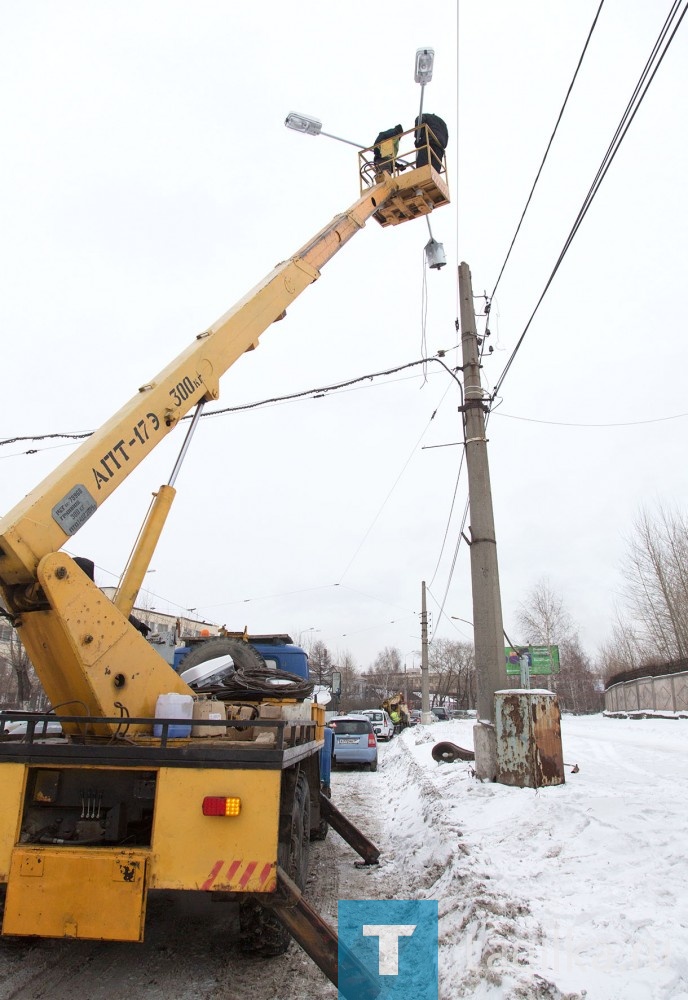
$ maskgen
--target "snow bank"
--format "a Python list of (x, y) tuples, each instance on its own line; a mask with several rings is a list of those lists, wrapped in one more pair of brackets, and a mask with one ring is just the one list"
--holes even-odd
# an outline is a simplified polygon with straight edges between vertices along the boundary
[(440, 918), (440, 997), (482, 1000), (544, 998), (555, 1000), (688, 1000), (688, 864), (684, 852), (688, 827), (688, 726), (684, 721), (607, 719), (599, 716), (563, 718), (564, 760), (581, 768), (561, 786), (533, 791), (476, 781), (471, 763), (436, 763), (430, 754), (434, 744), (444, 739), (471, 748), (473, 720), (459, 720), (406, 730), (388, 749), (381, 766), (391, 805), (386, 852), (407, 879), (410, 896), (438, 899)]

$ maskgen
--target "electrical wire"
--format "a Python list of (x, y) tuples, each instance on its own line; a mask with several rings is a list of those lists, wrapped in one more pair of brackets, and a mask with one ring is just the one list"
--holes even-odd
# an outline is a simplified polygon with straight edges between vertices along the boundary
[(682, 413), (664, 417), (653, 418), (644, 420), (620, 422), (602, 423), (590, 423), (551, 421), (533, 418), (519, 416), (501, 412), (497, 416), (521, 421), (552, 426), (599, 429), (622, 427), (632, 427), (669, 421), (688, 417), (688, 413)]
[[(201, 418), (213, 417), (250, 410), (273, 404), (310, 397), (315, 398), (322, 398), (329, 393), (345, 389), (358, 384), (391, 375), (420, 366), (426, 367), (429, 362), (439, 363), (447, 370), (447, 366), (438, 358), (424, 358), (382, 371), (370, 373), (341, 382), (257, 401), (250, 403), (203, 412)], [(0, 447), (24, 441), (43, 441), (57, 438), (78, 440), (87, 438), (93, 435), (94, 431), (75, 433), (67, 432), (18, 436), (0, 440)], [(187, 414), (181, 420), (192, 420), (192, 414)], [(31, 452), (15, 454), (30, 454)]]
[[(463, 447), (449, 513), (442, 543), (431, 581), (431, 585), (435, 580), (446, 544), (452, 519), (456, 498), (461, 477), (464, 466), (465, 456), (466, 425), (465, 418), (463, 384), (456, 379), (461, 391), (461, 413), (462, 417)], [(459, 544), (462, 536), (468, 509), (468, 502), (467, 500), (461, 531), (459, 535), (457, 546), (452, 564), (447, 590), (455, 567)], [(459, 323), (458, 318), (455, 323), (457, 334), (459, 331)]]
[[(436, 565), (430, 581), (430, 586), (434, 583), (444, 551), (447, 541), (457, 495), (465, 460), (465, 446), (462, 451), (453, 494), (446, 526)], [(461, 442), (462, 446), (465, 443)]]
[(605, 0), (601, 0), (576, 67), (573, 77), (571, 81), (541, 162), (513, 237), (495, 283), (490, 299), (493, 299), (521, 228), (549, 153), (582, 64), (603, 6)]
[[(438, 404), (411, 450), (408, 456), (386, 496), (363, 536), (345, 568), (339, 578), (339, 583), (341, 583), (358, 556), (388, 502), (395, 491), (413, 457), (430, 426), (451, 387), (451, 383), (449, 383)], [(438, 361), (443, 364), (439, 359), (427, 359)]]
[[(688, 6), (684, 8), (668, 39), (666, 38), (679, 6), (680, 0), (675, 0), (671, 10), (654, 46), (608, 148), (551, 273), (539, 298), (495, 386), (494, 395), (498, 393), (544, 298), (608, 171), (634, 118), (637, 113), (679, 27), (688, 9)], [(660, 48), (665, 41), (664, 48)]]
[[(421, 333), (420, 352), (422, 357), (427, 357), (427, 325), (428, 303), (427, 267), (425, 261), (425, 249), (422, 252), (422, 271), (421, 294)], [(423, 367), (424, 381), (424, 385), (427, 380), (427, 368)]]
[(333, 585), (342, 589), (361, 596), (373, 601), (376, 601), (390, 607), (394, 607), (406, 614), (410, 613), (415, 614), (412, 610), (396, 604), (391, 603), (383, 598), (378, 597), (359, 590), (348, 585), (338, 583)]
[(72, 443), (66, 442), (65, 443), (43, 447), (44, 448), (32, 448), (17, 452), (0, 455), (0, 460), (18, 457), (29, 456), (43, 453), (47, 451), (63, 449), (72, 447)]
[(470, 507), (470, 502), (467, 497), (465, 504), (460, 530), (459, 530), (452, 560), (441, 604), (438, 602), (440, 609), (440, 614), (442, 614), (444, 609), (453, 577), (455, 571), (461, 544), (465, 537), (465, 529)]
[[(440, 603), (432, 592), (429, 586), (425, 588), (429, 595), (438, 607), (438, 619), (443, 617), (452, 624), (452, 627), (464, 638), (472, 642), (474, 638), (466, 636), (463, 630), (454, 624), (454, 619), (444, 612), (444, 600), (441, 605)], [(431, 640), (430, 645), (434, 642), (434, 635)]]
[[(680, 5), (680, 0), (675, 0), (648, 59), (595, 177), (547, 283), (492, 393), (493, 402), (499, 391), (537, 311), (597, 192), (617, 152), (678, 29), (688, 8), (684, 8), (667, 42), (667, 36)], [(462, 524), (440, 609), (442, 615), (453, 576), (469, 509), (469, 501), (467, 500)], [(603, 5), (604, 0), (600, 4), (578, 65), (545, 155), (546, 158), (591, 36)], [(486, 315), (489, 315), (491, 300), (499, 282), (544, 163), (544, 158), (505, 261), (500, 272), (491, 297), (486, 299)], [(485, 343), (485, 337), (481, 345), (480, 358), (482, 359)], [(489, 421), (491, 411), (487, 414), (486, 427)]]

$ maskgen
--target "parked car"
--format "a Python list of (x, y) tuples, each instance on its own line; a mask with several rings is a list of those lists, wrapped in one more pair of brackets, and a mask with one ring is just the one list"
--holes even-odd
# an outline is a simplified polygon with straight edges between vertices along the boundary
[(364, 714), (351, 714), (332, 719), (330, 723), (334, 736), (332, 754), (332, 763), (334, 768), (340, 765), (355, 765), (366, 766), (371, 771), (377, 771), (378, 759), (377, 739), (370, 719)]
[(431, 708), (431, 711), (438, 721), (447, 721), (449, 718), (449, 714), (446, 708), (442, 706), (436, 706)]
[(375, 733), (378, 740), (390, 741), (394, 733), (394, 725), (389, 715), (386, 711), (379, 709), (371, 709), (367, 710), (362, 710), (360, 714), (369, 717)]
[(410, 713), (409, 720), (409, 725), (414, 726), (420, 724), (422, 719), (422, 714), (421, 710), (417, 709), (413, 709)]

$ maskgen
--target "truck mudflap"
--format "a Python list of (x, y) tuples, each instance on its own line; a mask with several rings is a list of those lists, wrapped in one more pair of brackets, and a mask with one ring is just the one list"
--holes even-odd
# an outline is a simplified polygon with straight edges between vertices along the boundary
[[(148, 851), (45, 847), (16, 847), (12, 854), (2, 929), (3, 934), (23, 936), (62, 937), (139, 942), (143, 940), (146, 907)], [(73, 890), (77, 885), (82, 887), (78, 893)]]
[[(377, 982), (351, 952), (340, 944), (335, 931), (305, 900), (301, 891), (280, 866), (277, 875), (277, 891), (270, 896), (261, 895), (255, 897), (260, 904), (271, 911), (291, 935), (347, 1000), (375, 1000), (381, 991)], [(340, 971), (342, 984), (340, 989)]]

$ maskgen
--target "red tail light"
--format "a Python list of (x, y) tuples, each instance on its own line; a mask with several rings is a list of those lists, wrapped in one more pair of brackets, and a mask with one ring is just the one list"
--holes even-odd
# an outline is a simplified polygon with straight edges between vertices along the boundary
[(202, 804), (202, 811), (204, 816), (223, 816), (227, 817), (239, 815), (241, 810), (241, 799), (237, 797), (221, 797), (213, 796), (204, 798)]
[(374, 733), (369, 733), (368, 736), (368, 748), (372, 748), (376, 747), (376, 738)]

